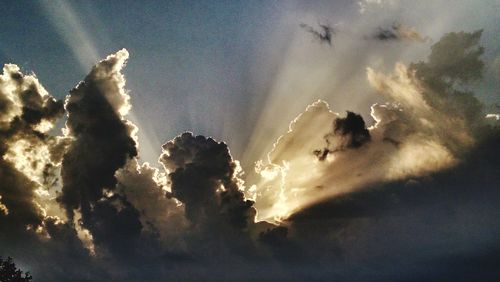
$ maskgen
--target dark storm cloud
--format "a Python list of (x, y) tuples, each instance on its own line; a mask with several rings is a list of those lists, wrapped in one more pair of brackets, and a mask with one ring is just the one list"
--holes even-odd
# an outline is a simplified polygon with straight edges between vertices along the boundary
[(18, 232), (23, 233), (28, 225), (36, 227), (42, 224), (43, 217), (40, 210), (33, 201), (36, 185), (24, 175), (16, 170), (13, 166), (1, 160), (0, 165), (0, 176), (3, 182), (0, 184), (1, 192), (1, 198), (0, 200), (4, 208), (0, 212), (0, 218), (2, 233), (6, 235), (11, 235)]
[(224, 224), (236, 230), (243, 230), (254, 220), (255, 214), (252, 201), (246, 200), (243, 193), (240, 189), (241, 181), (238, 177), (239, 164), (233, 161), (226, 144), (217, 142), (212, 139), (201, 136), (194, 136), (190, 133), (185, 133), (162, 146), (164, 151), (159, 160), (169, 172), (169, 176), (171, 183), (171, 196), (185, 204), (186, 217), (196, 225), (204, 226), (212, 224)]
[(117, 169), (124, 166), (127, 160), (137, 155), (136, 142), (131, 138), (132, 126), (126, 123), (119, 112), (122, 107), (126, 107), (127, 99), (119, 83), (122, 78), (119, 72), (127, 57), (128, 53), (121, 52), (110, 56), (95, 66), (87, 77), (71, 91), (66, 102), (66, 109), (68, 113), (67, 128), (67, 135), (73, 139), (63, 159), (62, 174), (64, 185), (59, 200), (65, 207), (70, 218), (73, 218), (73, 211), (79, 208), (86, 217), (91, 211), (91, 206), (103, 197), (104, 189), (112, 190), (116, 184), (116, 180), (114, 174)]
[(332, 27), (330, 25), (324, 24), (319, 24), (319, 28), (318, 30), (309, 25), (305, 24), (306, 23), (301, 23), (300, 26), (302, 28), (313, 36), (313, 38), (317, 40), (321, 43), (326, 43), (331, 46), (332, 44), (332, 40), (335, 35), (337, 31)]
[(23, 106), (22, 111), (21, 119), (25, 121), (28, 124), (34, 125), (38, 124), (43, 120), (53, 123), (54, 121), (62, 116), (64, 112), (63, 105), (63, 101), (57, 101), (53, 99), (49, 98), (43, 98), (38, 92), (37, 85), (31, 84), (27, 89), (23, 90), (20, 94), (20, 100)]
[(288, 243), (288, 228), (281, 226), (279, 226), (274, 228), (270, 228), (265, 231), (261, 232), (259, 235), (259, 240), (263, 242), (272, 246), (279, 246)]
[(137, 209), (130, 204), (125, 197), (114, 193), (117, 182), (115, 172), (124, 166), (126, 162), (137, 155), (136, 143), (132, 137), (133, 125), (123, 118), (123, 114), (129, 110), (128, 97), (124, 89), (124, 80), (121, 70), (128, 56), (127, 50), (122, 50), (95, 65), (87, 77), (70, 92), (65, 105), (68, 115), (66, 126), (66, 136), (72, 140), (63, 158), (61, 174), (63, 182), (62, 192), (58, 200), (65, 208), (70, 222), (73, 222), (75, 209), (81, 212), (81, 226), (89, 230), (97, 247), (103, 247), (112, 253), (126, 255), (136, 249), (142, 227)]
[(355, 113), (348, 111), (346, 118), (339, 118), (334, 121), (334, 127), (333, 134), (339, 134), (344, 137), (348, 139), (346, 143), (342, 144), (340, 149), (347, 148), (357, 148), (361, 146), (370, 140), (370, 134), (366, 127), (365, 123), (362, 117)]
[(112, 195), (114, 196), (104, 198), (96, 202), (93, 206), (92, 212), (83, 219), (84, 226), (90, 230), (92, 234), (94, 243), (98, 246), (106, 246), (111, 252), (123, 257), (117, 259), (129, 259), (129, 255), (133, 254), (136, 250), (142, 230), (142, 225), (139, 219), (139, 211), (134, 207), (123, 197), (119, 195)]
[[(420, 279), (445, 280), (451, 277), (460, 281), (498, 279), (500, 274), (491, 264), (500, 257), (500, 244), (497, 238), (500, 233), (500, 225), (496, 219), (500, 214), (498, 203), (500, 201), (499, 178), (495, 172), (500, 169), (500, 151), (495, 148), (500, 140), (500, 131), (490, 131), (489, 135), (465, 158), (459, 167), (425, 177), (366, 187), (363, 190), (339, 196), (313, 205), (292, 215), (289, 219), (291, 224), (292, 240), (302, 246), (308, 246), (305, 250), (311, 256), (327, 256), (323, 259), (335, 260), (338, 268), (345, 269), (334, 275), (353, 273), (357, 269), (361, 270), (350, 280), (365, 280), (376, 274), (381, 280), (409, 280), (414, 275)], [(328, 249), (338, 251), (326, 254)]]
[(314, 153), (318, 158), (320, 160), (325, 160), (328, 154), (332, 152), (340, 151), (351, 148), (357, 148), (370, 141), (370, 134), (362, 117), (355, 113), (348, 111), (345, 118), (338, 118), (333, 121), (333, 131), (325, 136), (325, 140), (327, 144), (326, 148), (319, 150), (315, 150)]

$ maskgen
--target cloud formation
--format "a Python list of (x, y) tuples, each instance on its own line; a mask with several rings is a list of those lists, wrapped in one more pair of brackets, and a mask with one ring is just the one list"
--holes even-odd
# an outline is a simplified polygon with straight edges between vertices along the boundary
[[(60, 189), (60, 178), (58, 174), (67, 141), (64, 137), (57, 137), (49, 134), (50, 130), (64, 113), (63, 103), (50, 96), (34, 75), (24, 75), (17, 66), (10, 64), (4, 66), (4, 72), (0, 77), (0, 103), (1, 107), (0, 118), (0, 192), (1, 202), (0, 223), (1, 251), (18, 256), (36, 272), (42, 280), (59, 279), (68, 276), (63, 273), (76, 271), (77, 263), (88, 268), (90, 273), (94, 273), (94, 269), (89, 266), (89, 255), (73, 228), (59, 218), (65, 215), (55, 200), (56, 195)], [(44, 275), (42, 269), (49, 268), (50, 264), (61, 265), (65, 268), (52, 268), (52, 273)], [(40, 255), (37, 257), (25, 256), (26, 252)]]
[(69, 222), (74, 222), (76, 209), (81, 215), (81, 224), (83, 228), (91, 231), (94, 243), (103, 245), (113, 252), (119, 252), (133, 247), (140, 233), (142, 226), (138, 218), (139, 212), (121, 195), (112, 193), (117, 183), (115, 172), (129, 160), (137, 155), (136, 140), (131, 136), (136, 127), (124, 118), (130, 107), (128, 102), (129, 98), (124, 89), (125, 80), (121, 71), (129, 54), (125, 49), (115, 53), (93, 67), (89, 75), (72, 90), (66, 101), (65, 105), (68, 115), (65, 131), (65, 137), (71, 140), (70, 144), (63, 158), (61, 172), (63, 183), (62, 191), (58, 199), (66, 211)]
[(160, 157), (160, 161), (168, 172), (171, 183), (171, 196), (184, 203), (187, 217), (193, 224), (198, 225), (212, 224), (211, 221), (221, 221), (235, 229), (245, 229), (254, 219), (255, 211), (252, 207), (254, 202), (244, 199), (242, 181), (237, 175), (242, 171), (238, 163), (233, 161), (226, 144), (217, 142), (212, 139), (201, 136), (194, 136), (190, 133), (185, 133), (162, 146), (164, 151)]
[[(483, 66), (480, 62), (481, 49), (476, 38), (480, 33), (449, 33), (433, 46), (428, 61), (407, 66), (401, 63), (396, 64), (393, 74), (387, 75), (367, 68), (367, 78), (371, 86), (388, 101), (384, 104), (373, 104), (371, 114), (376, 123), (366, 130), (362, 117), (353, 113), (349, 114), (344, 119), (330, 111), (328, 104), (315, 102), (291, 123), (289, 131), (279, 138), (266, 160), (261, 161), (256, 168), (262, 179), (257, 185), (256, 204), (261, 219), (276, 219), (321, 199), (357, 190), (372, 184), (423, 176), (457, 165), (464, 152), (468, 151), (475, 142), (474, 134), (477, 130), (477, 114), (481, 111), (475, 106), (481, 104), (470, 93), (462, 91), (448, 80), (456, 74), (448, 61), (438, 61), (436, 54), (450, 48), (455, 49), (457, 54), (464, 54), (456, 60), (474, 62), (467, 74), (461, 74), (455, 79), (463, 83), (469, 82), (479, 74)], [(432, 77), (427, 78), (427, 73), (435, 73)], [(302, 174), (305, 170), (310, 172), (306, 175)], [(333, 132), (329, 129), (333, 122)], [(443, 69), (443, 64), (450, 66)], [(313, 143), (316, 148), (310, 148)]]
[(365, 125), (363, 118), (359, 115), (349, 111), (348, 110), (346, 118), (337, 118), (333, 123), (333, 131), (324, 137), (327, 144), (326, 148), (319, 150), (315, 150), (314, 153), (318, 158), (321, 161), (325, 160), (329, 153), (332, 153), (350, 148), (358, 148), (370, 140), (370, 134)]
[(3, 218), (6, 222), (1, 227), (23, 230), (28, 225), (35, 229), (42, 226), (46, 200), (52, 185), (47, 179), (46, 174), (53, 173), (53, 169), (60, 161), (58, 150), (60, 140), (49, 135), (47, 133), (54, 125), (55, 121), (64, 114), (63, 103), (54, 99), (47, 92), (40, 84), (34, 75), (23, 75), (18, 67), (14, 65), (5, 65), (4, 72), (0, 77), (0, 134), (0, 171), (2, 182), (0, 192)]
[[(303, 280), (361, 280), (374, 279), (387, 280), (465, 278), (491, 279), (499, 277), (494, 262), (499, 256), (498, 191), (498, 129), (486, 123), (481, 103), (461, 86), (480, 80), (484, 65), (481, 60), (480, 31), (447, 34), (431, 48), (431, 53), (425, 61), (406, 65), (399, 62), (390, 74), (367, 68), (367, 80), (384, 102), (371, 106), (371, 124), (359, 114), (349, 111), (343, 116), (332, 111), (325, 101), (315, 101), (290, 123), (288, 130), (274, 144), (266, 159), (258, 162), (255, 169), (261, 179), (255, 183), (245, 183), (243, 171), (224, 142), (186, 132), (165, 143), (159, 159), (162, 169), (140, 161), (136, 126), (127, 119), (131, 106), (122, 72), (129, 53), (123, 49), (96, 64), (82, 82), (70, 91), (64, 104), (50, 96), (34, 75), (24, 75), (16, 65), (6, 65), (0, 81), (0, 252), (13, 256), (40, 281), (89, 280), (194, 280), (202, 278), (228, 280), (254, 279)], [(62, 135), (58, 136), (51, 130), (64, 113), (68, 115)], [(473, 259), (476, 263), (464, 265), (460, 258)], [(498, 119), (496, 115), (488, 115), (488, 119)]]

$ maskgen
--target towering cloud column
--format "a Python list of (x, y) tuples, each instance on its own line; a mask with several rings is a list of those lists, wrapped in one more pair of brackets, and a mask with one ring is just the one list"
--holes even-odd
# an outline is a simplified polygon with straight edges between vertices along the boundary
[(132, 137), (135, 126), (124, 118), (130, 109), (129, 98), (124, 88), (125, 80), (120, 72), (128, 57), (128, 52), (123, 49), (95, 65), (87, 77), (72, 90), (66, 101), (66, 108), (68, 115), (65, 132), (66, 136), (72, 140), (63, 160), (62, 169), (63, 186), (59, 201), (65, 207), (68, 217), (72, 222), (76, 209), (81, 212), (83, 226), (91, 231), (95, 244), (104, 243), (112, 250), (117, 251), (131, 247), (129, 244), (139, 236), (142, 226), (138, 218), (140, 213), (121, 195), (113, 192), (117, 183), (115, 172), (126, 164), (126, 162), (137, 155), (136, 140)]

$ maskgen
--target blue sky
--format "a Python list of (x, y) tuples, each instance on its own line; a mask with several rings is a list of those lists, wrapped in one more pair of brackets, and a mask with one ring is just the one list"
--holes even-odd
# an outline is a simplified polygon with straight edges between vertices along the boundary
[[(35, 72), (48, 90), (55, 96), (61, 98), (86, 75), (92, 65), (100, 59), (122, 48), (127, 48), (132, 57), (125, 71), (137, 118), (141, 120), (141, 130), (149, 130), (159, 150), (160, 143), (175, 136), (185, 130), (193, 130), (200, 134), (217, 135), (222, 132), (209, 132), (222, 127), (222, 113), (231, 114), (233, 123), (246, 123), (245, 112), (251, 90), (246, 85), (250, 62), (255, 60), (255, 50), (259, 48), (257, 36), (267, 32), (273, 17), (281, 8), (270, 2), (260, 2), (250, 5), (244, 1), (219, 1), (215, 2), (181, 1), (174, 2), (160, 1), (100, 1), (96, 2), (82, 1), (21, 1), (1, 4), (4, 13), (0, 60), (4, 63), (11, 62), (19, 65), (27, 72)], [(218, 117), (210, 116), (215, 112)]]
[[(125, 47), (131, 54), (125, 71), (134, 109), (131, 118), (140, 125), (140, 141), (144, 159), (154, 161), (163, 142), (187, 130), (226, 141), (236, 156), (248, 163), (256, 160), (272, 145), (272, 141), (286, 130), (288, 123), (310, 103), (320, 98), (329, 102), (336, 111), (354, 110), (368, 116), (370, 104), (377, 100), (367, 85), (365, 77), (365, 68), (369, 66), (390, 71), (396, 61), (408, 62), (426, 57), (431, 43), (419, 44), (379, 44), (360, 39), (376, 27), (398, 21), (412, 26), (435, 41), (445, 32), (485, 28), (482, 41), (487, 51), (485, 55), (488, 66), (485, 82), (477, 87), (479, 93), (486, 102), (498, 102), (498, 92), (492, 89), (498, 85), (493, 62), (500, 52), (497, 37), (499, 30), (498, 1), (455, 1), (453, 6), (445, 1), (434, 1), (430, 4), (414, 3), (409, 1), (140, 1), (13, 1), (0, 3), (3, 16), (0, 37), (0, 62), (5, 63), (17, 63), (25, 72), (34, 72), (52, 95), (61, 98), (84, 77), (92, 65), (102, 58)], [(331, 49), (311, 39), (308, 34), (299, 28), (300, 22), (309, 24), (326, 23), (339, 26), (343, 31)], [(267, 136), (258, 146), (262, 152), (245, 152), (252, 146), (252, 136)], [(298, 87), (307, 83), (317, 84), (313, 87)], [(361, 4), (366, 6), (365, 11), (360, 11)]]

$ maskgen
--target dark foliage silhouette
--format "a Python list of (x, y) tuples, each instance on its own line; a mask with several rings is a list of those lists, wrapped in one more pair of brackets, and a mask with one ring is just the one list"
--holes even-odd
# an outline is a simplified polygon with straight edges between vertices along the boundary
[(0, 257), (0, 281), (5, 282), (21, 282), (32, 281), (32, 276), (27, 272), (23, 274), (23, 271), (17, 268), (11, 257), (6, 257), (8, 258), (4, 260), (4, 259)]

